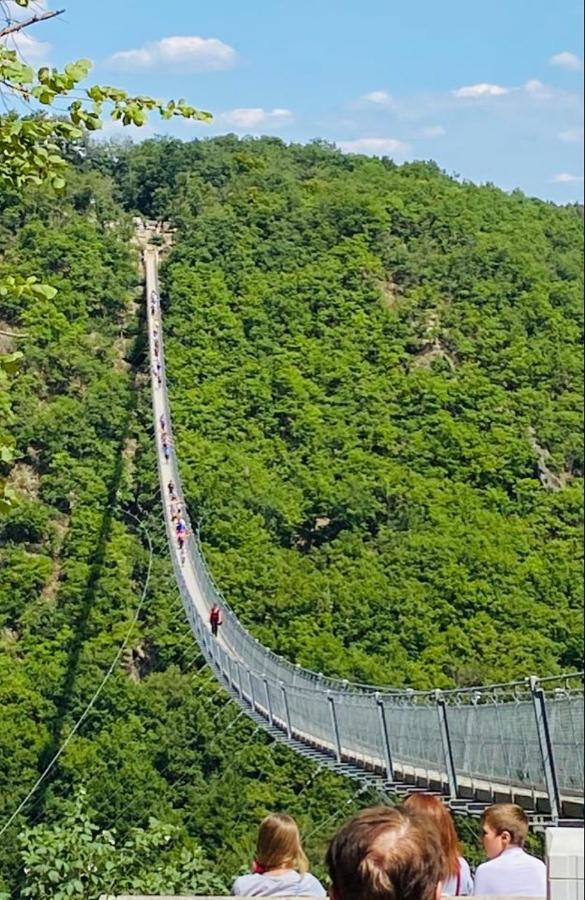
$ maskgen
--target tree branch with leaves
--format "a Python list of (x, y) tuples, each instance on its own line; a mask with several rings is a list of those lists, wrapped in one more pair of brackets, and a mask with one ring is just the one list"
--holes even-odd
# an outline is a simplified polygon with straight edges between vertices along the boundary
[[(9, 99), (25, 105), (25, 113), (14, 108), (0, 117), (0, 190), (15, 190), (20, 192), (31, 186), (48, 186), (56, 192), (65, 190), (68, 165), (65, 150), (68, 145), (101, 128), (106, 117), (123, 125), (143, 126), (152, 112), (167, 120), (178, 117), (204, 122), (211, 120), (211, 114), (187, 103), (184, 99), (165, 101), (142, 95), (135, 96), (120, 88), (95, 84), (82, 87), (92, 68), (91, 61), (83, 58), (66, 65), (62, 70), (47, 66), (35, 69), (21, 60), (17, 51), (0, 42), (0, 90), (7, 106)], [(0, 279), (0, 309), (4, 298), (26, 294), (33, 299), (36, 294), (50, 300), (56, 295), (53, 287), (39, 283), (33, 276), (24, 279), (9, 275)], [(11, 501), (6, 492), (6, 471), (14, 457), (9, 439), (0, 432), (0, 504), (0, 508)], [(22, 21), (10, 21), (0, 32), (0, 40), (61, 14), (64, 10), (39, 12)], [(10, 411), (6, 396), (9, 387), (8, 376), (13, 373), (19, 359), (13, 353), (9, 360), (1, 355), (0, 406)], [(31, 6), (31, 0), (16, 0), (17, 5), (24, 9)], [(66, 101), (66, 107), (55, 112), (57, 101)]]

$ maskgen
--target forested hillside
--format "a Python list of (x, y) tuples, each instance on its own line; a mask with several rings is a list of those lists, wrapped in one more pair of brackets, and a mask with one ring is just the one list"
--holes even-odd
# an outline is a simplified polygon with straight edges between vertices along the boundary
[[(16, 465), (3, 464), (14, 496), (11, 508), (0, 513), (0, 830), (73, 728), (102, 681), (130, 627), (129, 647), (47, 780), (0, 838), (0, 897), (97, 897), (105, 890), (213, 892), (227, 888), (233, 877), (248, 866), (257, 819), (273, 807), (291, 808), (309, 832), (346, 804), (355, 789), (333, 776), (314, 774), (312, 767), (254, 733), (211, 682), (188, 629), (172, 577), (162, 525), (150, 419), (150, 401), (137, 248), (131, 246), (132, 222), (113, 197), (113, 183), (88, 164), (69, 172), (67, 196), (57, 199), (49, 190), (28, 191), (26, 200), (5, 192), (1, 200), (0, 271), (37, 277), (58, 290), (56, 297), (0, 297), (2, 351), (22, 351), (22, 368), (11, 378), (11, 417), (6, 408), (2, 428), (15, 442)], [(320, 830), (310, 844), (318, 859), (325, 836)], [(130, 628), (144, 586), (148, 587), (137, 625)], [(155, 546), (151, 575), (147, 583), (149, 560), (147, 531)]]
[(323, 144), (287, 147), (277, 139), (243, 140), (229, 137), (205, 142), (148, 141), (111, 165), (126, 207), (169, 219), (179, 228), (165, 274), (167, 352), (178, 445), (193, 518), (201, 520), (202, 535), (215, 576), (240, 615), (263, 642), (312, 669), (364, 681), (421, 687), (461, 685), (558, 672), (582, 665), (582, 571), (581, 552), (583, 445), (581, 425), (582, 369), (582, 213), (485, 186), (457, 183), (428, 162), (396, 166), (390, 161), (347, 156)]
[[(0, 332), (1, 350), (24, 352), (0, 429), (15, 441), (16, 463), (1, 463), (15, 499), (0, 515), (0, 830), (68, 734), (103, 679), (132, 623), (145, 584), (146, 597), (122, 660), (47, 780), (0, 839), (0, 897), (96, 896), (104, 890), (222, 891), (249, 863), (257, 820), (271, 809), (285, 809), (300, 819), (317, 872), (328, 831), (351, 806), (355, 788), (276, 747), (239, 716), (205, 671), (183, 616), (168, 561), (159, 507), (137, 249), (132, 243), (131, 213), (166, 218), (178, 229), (163, 271), (163, 313), (177, 447), (192, 517), (198, 522), (214, 576), (243, 620), (267, 645), (316, 670), (367, 681), (419, 687), (475, 683), (571, 669), (581, 666), (582, 380), (581, 364), (582, 214), (495, 189), (458, 184), (429, 163), (405, 165), (346, 156), (322, 144), (287, 147), (278, 141), (225, 138), (188, 144), (167, 140), (89, 148), (75, 158), (64, 197), (39, 188), (0, 197), (0, 272), (39, 276), (57, 295), (0, 295)], [(155, 546), (150, 581), (147, 533)]]

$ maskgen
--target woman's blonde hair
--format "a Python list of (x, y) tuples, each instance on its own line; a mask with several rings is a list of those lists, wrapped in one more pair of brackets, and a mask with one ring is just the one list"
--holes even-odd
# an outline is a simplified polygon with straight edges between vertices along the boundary
[(302, 847), (298, 826), (292, 817), (282, 814), (272, 814), (265, 818), (261, 824), (259, 829), (256, 848), (256, 862), (266, 871), (283, 868), (293, 869), (304, 875), (309, 869), (308, 860)]

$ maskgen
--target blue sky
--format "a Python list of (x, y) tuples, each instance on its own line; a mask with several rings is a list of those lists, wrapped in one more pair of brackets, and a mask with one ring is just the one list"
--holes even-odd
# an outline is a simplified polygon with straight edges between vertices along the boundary
[[(399, 161), (432, 157), (447, 171), (478, 182), (491, 181), (507, 190), (519, 187), (527, 193), (559, 202), (583, 200), (582, 8), (578, 0), (403, 0), (211, 0), (203, 4), (190, 0), (63, 0), (67, 10), (62, 19), (36, 26), (23, 50), (32, 60), (61, 64), (80, 55), (94, 59), (96, 80), (163, 97), (181, 97), (215, 114), (211, 127), (188, 122), (152, 122), (142, 134), (171, 133), (186, 139), (219, 133), (276, 134), (287, 140), (304, 141), (319, 137), (338, 143), (345, 151), (387, 154)], [(117, 133), (112, 124), (105, 134)]]

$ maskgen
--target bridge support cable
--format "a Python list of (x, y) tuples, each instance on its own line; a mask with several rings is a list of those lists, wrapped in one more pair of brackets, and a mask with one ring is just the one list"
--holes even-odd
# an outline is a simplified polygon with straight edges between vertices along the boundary
[(385, 708), (383, 702), (378, 696), (376, 700), (379, 716), (383, 748), (386, 777), (389, 783), (394, 782), (395, 778), (389, 732)]
[(438, 713), (440, 731), (449, 788), (450, 800), (456, 800), (459, 795), (457, 776), (449, 726), (447, 715), (447, 707), (441, 691), (437, 689), (436, 694), (437, 711)]
[[(248, 714), (272, 733), (277, 731), (296, 751), (341, 767), (356, 778), (376, 777), (390, 783), (393, 790), (433, 787), (458, 811), (474, 812), (497, 797), (520, 801), (531, 812), (556, 821), (562, 816), (583, 816), (583, 673), (541, 679), (534, 696), (526, 679), (514, 683), (440, 691), (417, 691), (351, 683), (330, 678), (288, 662), (259, 643), (241, 624), (213, 580), (200, 547), (196, 528), (190, 526), (173, 438), (164, 359), (163, 327), (158, 300), (157, 250), (144, 251), (153, 412), (161, 493), (171, 559), (187, 618), (204, 656), (219, 680)], [(188, 532), (183, 554), (179, 551), (173, 527), (167, 484), (171, 480), (181, 501)], [(211, 637), (208, 618), (214, 602), (222, 607), (223, 624), (217, 637)], [(171, 457), (165, 458), (158, 436), (161, 416), (170, 435)]]
[(0, 839), (24, 809), (51, 772), (66, 749), (85, 721), (96, 704), (107, 683), (117, 667), (135, 631), (148, 592), (153, 562), (153, 545), (151, 537), (145, 525), (133, 514), (128, 511), (121, 512), (134, 520), (143, 531), (148, 547), (148, 563), (146, 575), (138, 603), (128, 626), (124, 637), (109, 667), (85, 708), (74, 724), (41, 774), (26, 795), (0, 830)]
[(533, 676), (530, 679), (530, 687), (533, 701), (544, 774), (550, 805), (551, 817), (553, 824), (557, 825), (561, 815), (561, 802), (553, 745), (551, 739), (545, 696), (537, 677)]

